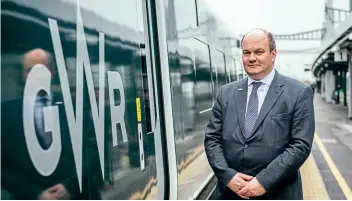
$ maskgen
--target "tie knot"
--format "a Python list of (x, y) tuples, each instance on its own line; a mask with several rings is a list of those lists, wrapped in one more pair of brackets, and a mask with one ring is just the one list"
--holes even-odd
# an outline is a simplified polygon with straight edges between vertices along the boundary
[(255, 91), (261, 86), (262, 82), (255, 82), (251, 83), (253, 84), (253, 90)]

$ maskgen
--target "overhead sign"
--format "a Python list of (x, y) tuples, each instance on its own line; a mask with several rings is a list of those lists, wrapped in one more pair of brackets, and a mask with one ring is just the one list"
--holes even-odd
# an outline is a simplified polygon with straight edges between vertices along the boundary
[(348, 54), (347, 50), (345, 49), (344, 49), (334, 52), (334, 61), (337, 62), (347, 62)]

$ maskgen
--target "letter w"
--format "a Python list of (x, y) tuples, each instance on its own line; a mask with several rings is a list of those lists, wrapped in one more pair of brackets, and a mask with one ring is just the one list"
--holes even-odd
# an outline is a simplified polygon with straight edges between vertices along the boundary
[(69, 129), (75, 162), (77, 175), (78, 177), (80, 190), (82, 191), (82, 140), (83, 93), (83, 67), (86, 76), (90, 102), (98, 147), (100, 162), (103, 177), (104, 179), (104, 109), (105, 87), (105, 61), (104, 38), (104, 34), (99, 32), (99, 114), (98, 111), (93, 80), (84, 31), (80, 8), (77, 4), (77, 33), (76, 84), (76, 118), (74, 115), (73, 107), (65, 63), (63, 53), (57, 22), (55, 19), (49, 19), (50, 31), (53, 43), (56, 61), (63, 95), (65, 108)]

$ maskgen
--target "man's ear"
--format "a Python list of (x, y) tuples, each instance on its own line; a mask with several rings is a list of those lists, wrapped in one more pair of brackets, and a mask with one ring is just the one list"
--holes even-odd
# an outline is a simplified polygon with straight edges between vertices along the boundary
[(275, 49), (271, 51), (272, 62), (274, 63), (276, 58), (277, 52), (277, 50)]

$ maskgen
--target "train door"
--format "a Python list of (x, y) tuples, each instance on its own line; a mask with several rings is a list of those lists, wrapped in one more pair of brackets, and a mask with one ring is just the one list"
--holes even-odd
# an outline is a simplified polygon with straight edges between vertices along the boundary
[(1, 4), (1, 126), (1, 168), (2, 172), (1, 183), (1, 193), (12, 199), (164, 199), (164, 172), (159, 114), (159, 99), (155, 92), (152, 59), (150, 55), (150, 39), (148, 33), (148, 9), (144, 1), (136, 0), (117, 0), (104, 2), (97, 0), (58, 0), (54, 1), (34, 0), (3, 0)]

